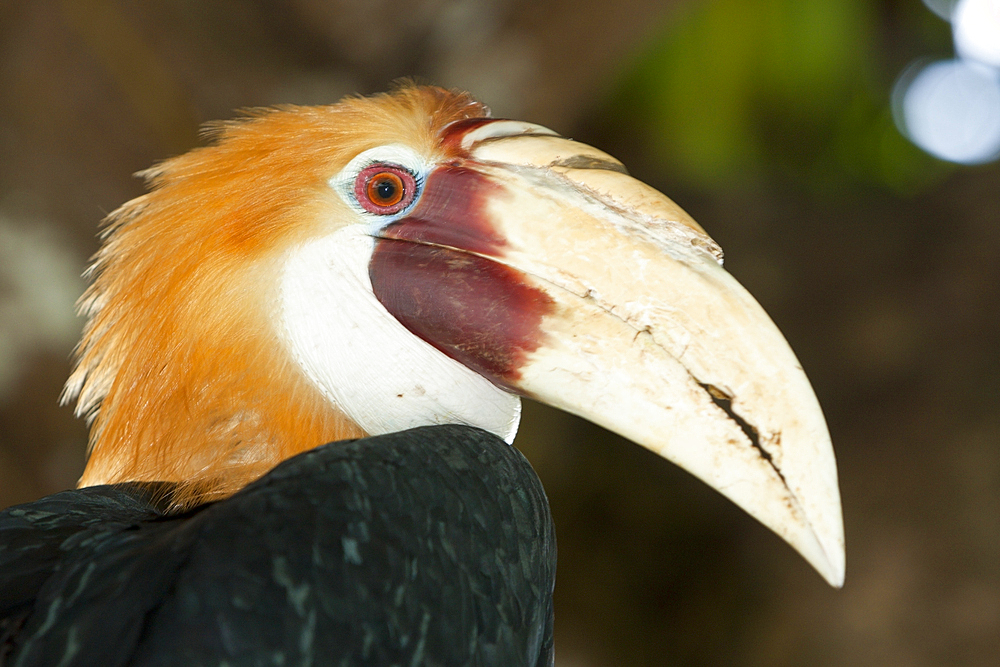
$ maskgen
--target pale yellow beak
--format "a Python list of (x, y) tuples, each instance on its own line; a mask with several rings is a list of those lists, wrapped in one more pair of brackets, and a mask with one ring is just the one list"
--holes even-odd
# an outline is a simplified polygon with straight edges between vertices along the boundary
[(721, 266), (721, 250), (689, 216), (664, 195), (627, 175), (618, 161), (608, 155), (530, 124), (500, 121), (470, 133), (464, 138), (473, 166), (499, 188), (486, 202), (488, 219), (508, 243), (501, 256), (490, 258), (523, 273), (554, 302), (539, 326), (544, 333), (541, 345), (527, 356), (512, 384), (516, 390), (606, 427), (654, 451), (705, 481), (791, 544), (833, 587), (844, 584), (845, 548), (836, 463), (826, 423), (808, 379), (784, 337), (754, 298)]

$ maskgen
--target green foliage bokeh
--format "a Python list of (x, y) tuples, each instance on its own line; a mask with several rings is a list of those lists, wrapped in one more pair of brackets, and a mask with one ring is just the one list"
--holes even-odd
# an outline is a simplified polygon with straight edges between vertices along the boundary
[(895, 73), (881, 68), (874, 56), (880, 34), (877, 7), (869, 0), (712, 0), (691, 10), (656, 36), (626, 69), (611, 100), (611, 117), (644, 124), (642, 150), (693, 186), (710, 188), (775, 176), (794, 180), (811, 189), (835, 189), (844, 184), (883, 186), (901, 193), (915, 192), (936, 181), (953, 168), (928, 156), (907, 141), (893, 125), (889, 97)]

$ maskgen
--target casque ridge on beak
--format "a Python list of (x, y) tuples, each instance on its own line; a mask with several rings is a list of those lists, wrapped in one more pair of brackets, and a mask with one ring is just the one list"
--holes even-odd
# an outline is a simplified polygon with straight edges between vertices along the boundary
[[(428, 178), (425, 198), (410, 215), (384, 229), (372, 262), (372, 284), (389, 310), (412, 331), (497, 383), (600, 424), (662, 455), (711, 485), (794, 546), (832, 586), (842, 586), (845, 568), (843, 529), (835, 459), (824, 417), (805, 374), (781, 333), (753, 297), (721, 265), (721, 250), (696, 222), (660, 192), (629, 176), (620, 162), (607, 154), (527, 122), (478, 120), (460, 122), (447, 136), (464, 155), (437, 168)], [(392, 289), (381, 282), (391, 264)]]

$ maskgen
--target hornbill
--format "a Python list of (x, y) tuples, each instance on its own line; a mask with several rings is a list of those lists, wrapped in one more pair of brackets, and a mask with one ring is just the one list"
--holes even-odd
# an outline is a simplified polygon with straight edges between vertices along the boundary
[(0, 520), (0, 661), (9, 665), (390, 665), (551, 665), (555, 540), (545, 493), (526, 460), (512, 446), (524, 395), (584, 417), (659, 453), (710, 484), (790, 543), (835, 587), (844, 581), (844, 546), (836, 467), (824, 418), (806, 377), (786, 342), (759, 305), (722, 267), (721, 249), (686, 213), (607, 154), (532, 123), (497, 119), (466, 93), (405, 84), (391, 94), (348, 98), (333, 106), (266, 109), (209, 128), (214, 142), (144, 171), (151, 191), (111, 213), (80, 309), (88, 319), (65, 395), (92, 424), (89, 457), (79, 488), (6, 510)]

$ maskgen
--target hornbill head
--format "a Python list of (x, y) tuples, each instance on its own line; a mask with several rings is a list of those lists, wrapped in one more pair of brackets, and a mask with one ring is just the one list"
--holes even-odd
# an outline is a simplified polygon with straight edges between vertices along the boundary
[(581, 416), (659, 453), (708, 483), (788, 541), (834, 586), (843, 584), (843, 532), (835, 461), (825, 421), (806, 376), (778, 329), (747, 291), (722, 268), (722, 251), (696, 222), (664, 195), (631, 177), (617, 159), (535, 124), (490, 118), (488, 109), (465, 94), (409, 85), (391, 94), (345, 100), (335, 106), (268, 109), (210, 129), (216, 142), (144, 171), (152, 190), (111, 213), (81, 309), (89, 318), (64, 399), (78, 398), (77, 410), (93, 421), (90, 454), (81, 485), (148, 480), (180, 482), (175, 502), (182, 506), (230, 494), (289, 456), (332, 440), (440, 423), (473, 424), (512, 442), (518, 424), (522, 394)]

